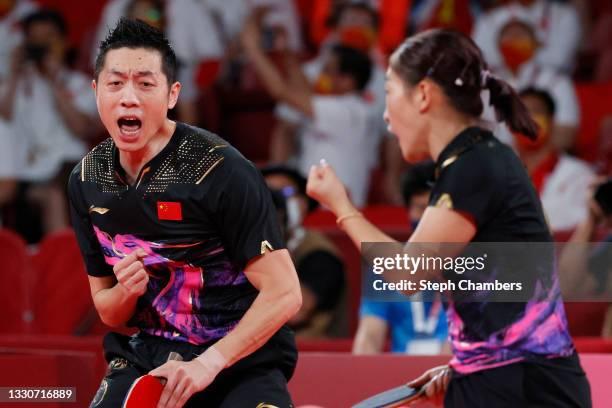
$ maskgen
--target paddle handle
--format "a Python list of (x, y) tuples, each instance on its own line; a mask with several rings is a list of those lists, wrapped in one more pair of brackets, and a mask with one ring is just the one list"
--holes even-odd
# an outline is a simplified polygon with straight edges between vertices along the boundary
[[(183, 360), (182, 356), (179, 353), (175, 352), (170, 352), (168, 356), (167, 362), (168, 361), (183, 361)], [(163, 386), (164, 385), (166, 384), (167, 380), (167, 379), (162, 377), (160, 378), (159, 379)]]

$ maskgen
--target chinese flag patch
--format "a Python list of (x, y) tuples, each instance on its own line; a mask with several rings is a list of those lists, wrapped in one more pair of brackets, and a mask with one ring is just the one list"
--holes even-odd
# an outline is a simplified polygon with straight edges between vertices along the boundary
[(158, 219), (161, 220), (182, 221), (182, 210), (180, 202), (157, 202), (157, 211)]

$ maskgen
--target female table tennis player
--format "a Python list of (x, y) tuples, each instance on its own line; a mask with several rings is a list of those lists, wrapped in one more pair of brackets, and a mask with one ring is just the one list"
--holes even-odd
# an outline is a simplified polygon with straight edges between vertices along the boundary
[[(537, 128), (512, 88), (506, 83), (490, 74), (479, 50), (473, 41), (461, 34), (445, 30), (430, 30), (409, 38), (392, 54), (387, 74), (385, 118), (391, 131), (398, 138), (404, 160), (414, 163), (430, 157), (435, 161), (437, 175), (427, 210), (409, 242), (463, 243), (478, 242), (552, 242), (538, 197), (520, 161), (510, 148), (498, 141), (492, 133), (478, 126), (482, 110), (481, 91), (488, 90), (497, 116), (513, 130), (533, 139), (537, 134)], [(424, 388), (428, 397), (444, 398), (444, 407), (521, 407), (526, 406), (591, 407), (590, 388), (568, 332), (565, 314), (556, 285), (548, 295), (546, 302), (495, 303), (486, 301), (458, 304), (451, 300), (446, 308), (453, 357), (448, 366), (435, 367), (407, 385)], [(390, 242), (394, 241), (366, 220), (354, 207), (331, 167), (323, 163), (310, 169), (307, 192), (335, 213), (338, 223), (358, 247), (361, 242)], [(545, 273), (554, 275), (553, 267)]]

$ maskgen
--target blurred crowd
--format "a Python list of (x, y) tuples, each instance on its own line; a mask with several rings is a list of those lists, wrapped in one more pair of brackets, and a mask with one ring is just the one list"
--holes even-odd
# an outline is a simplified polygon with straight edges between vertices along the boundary
[[(597, 185), (612, 175), (612, 104), (609, 99), (612, 89), (612, 3), (608, 0), (120, 0), (92, 1), (83, 12), (79, 1), (7, 0), (0, 2), (0, 225), (19, 232), (33, 246), (46, 235), (69, 227), (65, 189), (68, 172), (92, 146), (107, 137), (98, 119), (91, 79), (98, 44), (122, 15), (138, 18), (166, 32), (180, 62), (181, 96), (172, 117), (219, 133), (260, 166), (273, 193), (286, 240), (302, 280), (304, 307), (291, 324), (305, 336), (327, 335), (335, 328), (347, 286), (344, 258), (337, 247), (322, 234), (303, 225), (318, 206), (305, 195), (305, 177), (311, 165), (323, 158), (333, 165), (358, 207), (379, 204), (405, 206), (409, 214), (406, 230), (414, 228), (426, 204), (433, 170), (428, 163), (408, 167), (402, 160), (396, 139), (387, 132), (383, 117), (385, 106), (385, 74), (388, 56), (408, 35), (431, 28), (452, 28), (471, 36), (481, 49), (492, 73), (515, 86), (540, 129), (537, 140), (529, 143), (498, 124), (492, 110), (486, 107), (482, 122), (516, 150), (532, 178), (553, 231), (576, 231), (573, 240), (592, 240), (608, 219), (592, 198)], [(392, 330), (394, 351), (442, 350), (445, 337), (438, 300), (424, 293), (422, 301), (396, 305), (363, 304), (355, 352), (375, 352), (383, 349), (386, 330)], [(408, 347), (406, 342), (415, 338), (430, 340), (428, 347), (416, 342)]]

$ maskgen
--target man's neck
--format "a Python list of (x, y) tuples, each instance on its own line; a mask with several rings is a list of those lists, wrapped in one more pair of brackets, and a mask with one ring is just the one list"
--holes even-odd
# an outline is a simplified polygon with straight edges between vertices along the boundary
[(148, 142), (143, 148), (137, 151), (119, 151), (119, 161), (126, 174), (129, 183), (132, 184), (136, 181), (140, 172), (146, 163), (147, 163), (159, 153), (169, 142), (176, 128), (176, 123), (168, 119), (167, 118), (162, 127), (157, 132)]

